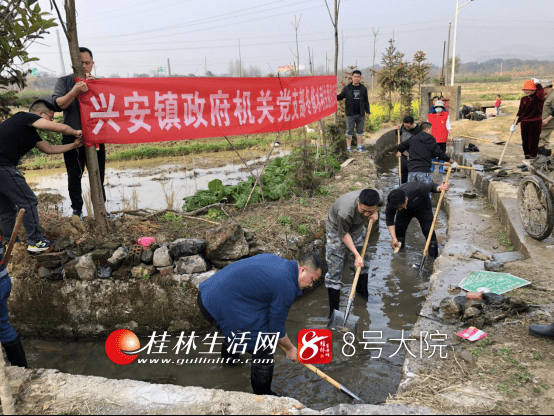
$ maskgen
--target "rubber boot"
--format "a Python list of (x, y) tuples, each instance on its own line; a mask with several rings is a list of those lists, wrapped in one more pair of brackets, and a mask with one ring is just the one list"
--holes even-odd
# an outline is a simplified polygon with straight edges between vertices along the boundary
[(235, 359), (240, 359), (240, 354), (238, 353), (232, 353), (228, 352), (230, 345), (226, 339), (223, 343), (221, 349), (221, 356), (224, 361), (225, 364), (230, 365), (230, 366), (235, 365), (233, 362)]
[(529, 333), (534, 336), (545, 338), (547, 338), (554, 339), (554, 323), (553, 323), (549, 325), (530, 325), (529, 328)]
[(340, 290), (332, 289), (333, 288), (328, 288), (329, 304), (330, 308), (330, 312), (328, 318), (329, 322), (330, 321), (333, 315), (333, 311), (335, 310), (339, 310), (340, 308)]
[(2, 345), (6, 353), (7, 358), (11, 365), (20, 367), (27, 368), (27, 362), (25, 353), (19, 337), (15, 340), (7, 343), (3, 343)]
[(431, 241), (429, 246), (428, 253), (430, 257), (436, 258), (439, 256), (438, 243), (437, 241)]
[(368, 290), (368, 274), (360, 274), (359, 277), (356, 288), (356, 293), (357, 293), (365, 299), (368, 299), (369, 295)]
[(274, 368), (274, 364), (261, 364), (253, 362), (251, 368), (251, 383), (253, 390), (254, 394), (259, 395), (270, 395), (278, 397), (282, 396), (280, 393), (272, 391), (271, 388), (273, 372)]

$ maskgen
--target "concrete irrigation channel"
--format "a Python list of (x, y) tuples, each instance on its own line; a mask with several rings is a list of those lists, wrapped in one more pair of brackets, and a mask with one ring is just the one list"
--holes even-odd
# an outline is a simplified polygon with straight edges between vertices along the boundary
[[(425, 240), (417, 223), (412, 222), (407, 237), (405, 250), (395, 255), (392, 251), (382, 212), (377, 233), (372, 233), (368, 249), (371, 260), (370, 297), (367, 303), (357, 297), (354, 308), (360, 319), (355, 352), (344, 348), (349, 340), (341, 334), (334, 334), (332, 363), (319, 368), (361, 397), (366, 404), (353, 404), (342, 394), (303, 368), (288, 362), (278, 353), (273, 387), (288, 398), (259, 397), (249, 394), (249, 367), (229, 368), (219, 364), (203, 366), (166, 366), (152, 365), (119, 367), (105, 359), (103, 340), (74, 342), (31, 339), (25, 341), (31, 369), (8, 368), (18, 402), (18, 411), (54, 414), (75, 412), (96, 414), (100, 413), (219, 414), (317, 414), (430, 414), (444, 409), (439, 406), (426, 407), (425, 400), (419, 400), (411, 394), (411, 386), (417, 384), (429, 370), (459, 363), (464, 344), (454, 335), (459, 326), (445, 325), (436, 318), (436, 306), (448, 295), (447, 287), (458, 283), (473, 271), (483, 269), (483, 260), (471, 258), (476, 251), (487, 257), (507, 251), (496, 239), (502, 221), (515, 248), (523, 258), (537, 254), (544, 256), (553, 251), (542, 245), (534, 246), (515, 223), (512, 201), (477, 174), (455, 173), (446, 200), (446, 206), (439, 216), (437, 229), (441, 255), (435, 262), (426, 262), (427, 274), (421, 274), (411, 266), (420, 259)], [(326, 289), (321, 285), (298, 300), (291, 310), (287, 324), (287, 332), (292, 335), (304, 328), (325, 328), (328, 309)], [(390, 152), (396, 145), (395, 131), (378, 135), (372, 142), (372, 157), (378, 164), (373, 183), (386, 193), (397, 184), (396, 158)], [(355, 155), (355, 160), (341, 172), (337, 181), (349, 181), (374, 162), (365, 155)], [(423, 350), (421, 334), (435, 334), (436, 354), (429, 359), (430, 350)], [(447, 390), (441, 400), (459, 409), (467, 409), (463, 399), (447, 396)], [(487, 392), (471, 386), (467, 391), (467, 397), (479, 393), (484, 397), (494, 397), (499, 392)], [(373, 350), (365, 349), (363, 342), (371, 339), (382, 344), (371, 345)], [(463, 196), (468, 190), (475, 191), (477, 198), (468, 199)], [(444, 387), (458, 383), (444, 378)], [(495, 205), (495, 211), (485, 212), (486, 205)], [(345, 303), (349, 287), (345, 287), (342, 296)], [(402, 344), (401, 339), (415, 339)]]

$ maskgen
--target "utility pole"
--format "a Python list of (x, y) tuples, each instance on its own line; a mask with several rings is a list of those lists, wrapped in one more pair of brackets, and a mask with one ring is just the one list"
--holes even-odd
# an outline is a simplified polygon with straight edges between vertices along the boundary
[(443, 50), (442, 67), (441, 72), (440, 85), (443, 86), (445, 85), (445, 78), (444, 74), (445, 64), (444, 62), (445, 58), (446, 40), (444, 43)]
[(448, 39), (447, 54), (446, 65), (447, 71), (446, 69), (445, 81), (445, 85), (449, 84), (448, 83), (448, 64), (449, 60), (450, 44), (451, 25), (451, 22), (449, 22)]
[(60, 38), (59, 34), (59, 30), (56, 30), (58, 46), (60, 60), (61, 74), (62, 77), (66, 75), (62, 51)]
[(170, 63), (170, 59), (168, 57), (167, 61), (168, 73), (168, 77), (171, 77), (172, 76), (171, 71)]
[[(87, 170), (88, 168), (90, 188), (95, 220), (98, 230), (101, 234), (106, 235), (108, 231), (108, 222), (103, 197), (97, 153), (95, 146), (86, 148)], [(80, 54), (78, 40), (76, 19), (75, 0), (65, 0), (65, 6), (67, 26), (67, 33), (72, 65), (75, 77), (84, 79), (85, 76)]]
[(459, 0), (456, 0), (456, 7), (455, 26), (453, 44), (452, 66), (451, 81), (451, 86), (454, 86), (455, 78), (456, 56), (456, 45), (457, 35), (458, 17), (458, 13), (460, 9), (469, 4), (472, 0), (467, 1), (467, 2), (460, 6), (459, 5)]
[(207, 68), (207, 57), (205, 57), (205, 76), (207, 76), (207, 71), (208, 73)]

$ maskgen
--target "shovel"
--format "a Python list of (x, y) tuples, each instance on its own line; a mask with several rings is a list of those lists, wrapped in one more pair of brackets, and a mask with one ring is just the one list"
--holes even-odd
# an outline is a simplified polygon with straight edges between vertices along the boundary
[[(358, 266), (354, 279), (348, 301), (345, 311), (334, 310), (330, 324), (327, 326), (331, 329), (346, 333), (347, 332), (351, 332), (356, 333), (359, 317), (350, 314), (355, 293), (359, 277), (362, 268)], [(373, 227), (374, 221), (370, 220), (367, 231), (361, 255), (362, 259), (365, 257), (365, 253), (372, 227)]]
[(501, 145), (506, 143), (506, 141), (504, 140), (498, 140), (490, 141), (492, 140), (483, 139), (471, 136), (464, 135), (460, 135), (460, 137), (467, 138), (471, 140), (475, 140), (483, 142), (490, 143), (497, 145)]
[(12, 232), (11, 237), (6, 250), (3, 261), (4, 265), (7, 267), (8, 263), (10, 260), (12, 251), (19, 232), (20, 227), (21, 227), (25, 211), (24, 209), (20, 209), (18, 213), (14, 227)]
[[(461, 165), (457, 165), (459, 166), (455, 169), (464, 169), (469, 170), (484, 171), (484, 168), (479, 166), (477, 167), (470, 167)], [(449, 166), (449, 164), (445, 163), (435, 162), (431, 162), (436, 165), (440, 165)]]
[[(512, 131), (511, 131), (507, 142), (506, 143), (501, 156), (498, 163), (498, 167), (502, 165), (503, 158), (507, 148), (509, 144), (511, 139), (514, 132)], [(518, 125), (517, 124), (519, 117), (516, 117), (514, 124), (514, 125)]]
[[(430, 230), (428, 235), (421, 262), (418, 266), (416, 263), (413, 267), (419, 268), (419, 272), (421, 272), (428, 254), (428, 251), (434, 229), (435, 225), (445, 193), (445, 191), (441, 189), (441, 194), (439, 199)], [(444, 182), (448, 183), (450, 176), (452, 172), (452, 168), (450, 165), (448, 168), (447, 175)]]
[[(361, 398), (360, 398), (348, 389), (318, 369), (314, 366), (310, 364), (303, 364), (306, 368), (313, 372), (324, 380), (328, 382), (339, 390), (355, 400), (362, 402)], [(286, 349), (282, 346), (278, 345), (280, 349), (286, 353)]]

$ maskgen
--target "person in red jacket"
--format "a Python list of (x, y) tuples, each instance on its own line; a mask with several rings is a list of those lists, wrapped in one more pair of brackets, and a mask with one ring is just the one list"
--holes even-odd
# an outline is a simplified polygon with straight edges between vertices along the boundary
[(523, 146), (523, 151), (526, 159), (530, 159), (536, 157), (538, 153), (538, 148), (540, 136), (542, 128), (542, 112), (545, 99), (544, 89), (537, 79), (525, 81), (523, 88), (525, 95), (521, 100), (516, 119), (510, 129), (513, 133), (517, 128), (517, 123), (521, 123), (521, 134)]
[[(443, 101), (439, 100), (435, 102), (434, 108), (435, 112), (428, 114), (428, 122), (431, 123), (432, 127), (433, 136), (444, 154), (446, 152), (447, 142), (448, 140), (452, 140), (450, 118)], [(441, 165), (439, 169), (439, 173), (444, 173), (443, 165)], [(434, 172), (434, 165), (432, 165), (431, 172)]]
[(501, 99), (501, 95), (499, 94), (497, 94), (497, 98), (495, 104), (496, 112), (496, 116), (499, 117), (500, 113)]

